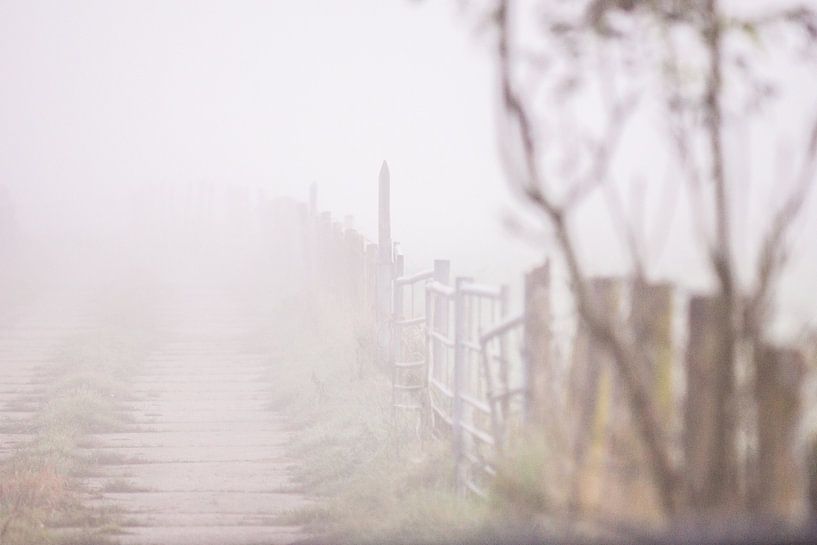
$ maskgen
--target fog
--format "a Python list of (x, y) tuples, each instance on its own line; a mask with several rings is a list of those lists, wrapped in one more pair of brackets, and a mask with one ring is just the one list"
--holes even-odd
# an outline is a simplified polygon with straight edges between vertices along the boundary
[[(549, 243), (526, 243), (503, 227), (503, 218), (518, 208), (498, 160), (495, 68), (477, 16), (450, 3), (308, 2), (293, 6), (264, 2), (241, 2), (238, 7), (215, 2), (144, 5), (138, 2), (5, 2), (2, 7), (0, 61), (4, 82), (0, 95), (2, 118), (2, 181), (14, 201), (20, 229), (40, 239), (51, 239), (55, 230), (63, 234), (109, 230), (134, 198), (158, 187), (182, 188), (199, 182), (261, 195), (305, 198), (310, 183), (318, 182), (321, 209), (354, 216), (359, 228), (372, 234), (376, 227), (376, 186), (373, 173), (384, 158), (393, 166), (395, 237), (411, 256), (409, 266), (419, 269), (436, 257), (452, 258), (462, 273), (509, 282), (548, 251)], [(698, 286), (706, 283), (699, 257), (686, 239), (683, 208), (669, 223), (674, 252), (665, 252), (659, 234), (653, 252), (663, 257), (659, 275)], [(792, 321), (813, 320), (814, 300), (801, 288), (816, 272), (813, 258), (797, 260), (783, 294)], [(622, 176), (669, 178), (657, 154), (644, 154), (637, 136), (623, 152)], [(768, 144), (763, 131), (736, 143), (736, 153), (760, 154), (760, 163), (773, 167), (787, 151)], [(790, 114), (808, 106), (808, 81), (792, 85), (784, 104)], [(599, 273), (619, 270), (620, 255), (611, 251), (597, 260)], [(600, 227), (587, 229), (592, 240), (614, 233), (596, 211), (589, 213)], [(764, 202), (769, 175), (760, 174), (754, 194)], [(664, 221), (646, 218), (653, 231), (665, 232)], [(768, 4), (756, 1), (746, 12), (763, 12)], [(659, 187), (657, 199), (673, 199), (672, 192)], [(740, 221), (749, 225), (761, 220), (746, 214)]]
[[(457, 19), (455, 6), (368, 2), (345, 6), (334, 2), (281, 3), (243, 2), (236, 7), (223, 2), (153, 4), (131, 3), (8, 2), (2, 5), (2, 144), (2, 178), (16, 202), (21, 228), (47, 238), (52, 230), (105, 230), (144, 188), (204, 183), (271, 196), (306, 197), (309, 183), (318, 182), (321, 208), (355, 216), (358, 226), (372, 233), (376, 226), (376, 170), (385, 158), (395, 170), (394, 206), (395, 230), (420, 264), (440, 256), (460, 257), (464, 269), (500, 275), (502, 267), (473, 256), (486, 239), (514, 264), (525, 260), (526, 251), (508, 243), (500, 227), (500, 214), (509, 201), (495, 151), (492, 68), (478, 42)], [(446, 212), (457, 207), (456, 219)]]
[(197, 543), (382, 542), (524, 535), (618, 541), (672, 529), (680, 521), (725, 522), (748, 515), (787, 531), (802, 531), (817, 513), (817, 333), (817, 191), (810, 190), (817, 161), (816, 1), (580, 1), (292, 1), (0, 1), (0, 491), (0, 543)]

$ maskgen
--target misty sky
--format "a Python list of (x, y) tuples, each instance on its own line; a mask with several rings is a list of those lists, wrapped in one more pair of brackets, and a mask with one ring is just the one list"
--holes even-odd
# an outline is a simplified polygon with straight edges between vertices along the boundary
[(0, 174), (29, 209), (35, 202), (41, 223), (81, 201), (102, 202), (120, 187), (132, 184), (201, 181), (263, 188), (269, 193), (305, 198), (309, 181), (319, 182), (321, 208), (356, 216), (357, 224), (374, 237), (377, 172), (383, 159), (389, 160), (393, 177), (394, 231), (412, 262), (456, 255), (468, 273), (484, 274), (501, 269), (499, 263), (525, 255), (523, 244), (511, 241), (516, 249), (503, 249), (498, 264), (472, 253), (505, 244), (498, 223), (507, 195), (496, 157), (492, 63), (485, 49), (448, 1), (423, 4), (399, 1), (199, 2), (0, 2), (0, 108)]
[[(392, 0), (320, 1), (54, 1), (0, 1), (0, 182), (10, 187), (28, 228), (44, 230), (67, 218), (77, 224), (104, 229), (109, 223), (107, 203), (127, 200), (133, 186), (203, 182), (261, 188), (268, 194), (305, 198), (311, 181), (320, 184), (320, 208), (353, 215), (364, 232), (375, 237), (376, 176), (383, 158), (390, 162), (393, 186), (393, 235), (408, 256), (409, 269), (427, 268), (434, 257), (451, 257), (455, 271), (490, 280), (516, 278), (540, 253), (503, 231), (500, 216), (512, 204), (497, 155), (495, 67), (489, 47), (457, 9), (457, 2)], [(815, 307), (817, 295), (801, 293), (817, 273), (814, 252), (799, 261), (787, 296), (796, 316), (804, 317)], [(694, 256), (679, 243), (679, 251), (663, 257), (659, 274), (684, 281), (695, 274)], [(600, 221), (589, 237), (600, 236), (594, 248), (603, 272), (613, 258), (609, 253), (610, 230)], [(636, 137), (636, 146), (623, 150), (633, 165), (656, 160)], [(808, 101), (808, 88), (800, 88), (789, 109)], [(801, 245), (810, 237), (800, 228)]]

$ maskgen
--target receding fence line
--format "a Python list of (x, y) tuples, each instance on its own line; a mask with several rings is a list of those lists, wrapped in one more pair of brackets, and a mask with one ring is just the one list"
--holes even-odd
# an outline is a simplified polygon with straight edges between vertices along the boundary
[[(406, 273), (404, 256), (396, 251), (390, 224), (389, 171), (385, 163), (380, 170), (378, 243), (371, 241), (354, 229), (353, 220), (333, 221), (329, 212), (318, 213), (314, 188), (308, 205), (300, 205), (306, 266), (309, 281), (348, 303), (360, 342), (390, 374), (392, 382), (392, 411), (396, 419), (413, 419), (436, 436), (450, 439), (459, 488), (481, 495), (496, 472), (496, 463), (515, 431), (524, 425), (541, 428), (556, 420), (569, 419), (569, 446), (577, 504), (594, 505), (600, 501), (600, 486), (580, 483), (600, 483), (626, 493), (639, 493), (638, 472), (626, 471), (621, 445), (632, 445), (632, 434), (626, 428), (631, 419), (622, 400), (623, 386), (608, 355), (581, 322), (576, 326), (569, 366), (555, 365), (552, 335), (550, 266), (546, 263), (525, 274), (524, 310), (517, 315), (509, 312), (508, 287), (482, 284), (467, 277), (452, 277), (449, 260), (436, 260), (431, 269)], [(719, 440), (710, 422), (717, 385), (707, 379), (717, 361), (716, 346), (706, 340), (717, 302), (708, 296), (692, 296), (685, 321), (687, 336), (686, 354), (673, 350), (673, 311), (678, 294), (669, 284), (647, 284), (621, 278), (597, 277), (588, 279), (590, 304), (618, 319), (635, 321), (647, 358), (642, 377), (659, 412), (670, 447), (691, 477), (706, 474), (709, 448)], [(781, 475), (765, 493), (781, 509), (790, 509), (792, 497), (802, 498), (800, 476), (792, 433), (775, 435), (777, 429), (793, 430), (801, 412), (799, 397), (785, 380), (803, 366), (802, 356), (771, 347), (765, 360), (779, 362), (764, 380), (759, 389), (791, 390), (786, 411), (759, 422), (759, 456), (769, 462), (766, 471)], [(617, 460), (617, 464), (599, 463), (602, 459)], [(681, 365), (682, 373), (673, 373), (672, 367)]]
[(478, 283), (469, 278), (459, 277), (451, 284), (449, 260), (436, 260), (431, 269), (406, 274), (404, 256), (397, 252), (390, 225), (390, 176), (388, 167), (384, 161), (378, 180), (378, 243), (371, 241), (354, 229), (354, 220), (346, 215), (343, 224), (333, 220), (329, 212), (317, 212), (317, 190), (312, 186), (308, 204), (300, 205), (301, 224), (305, 266), (310, 281), (329, 290), (347, 303), (356, 323), (360, 342), (368, 340), (377, 362), (390, 372), (392, 387), (392, 408), (395, 418), (412, 418), (418, 425), (425, 424), (435, 436), (450, 438), (456, 465), (458, 487), (482, 495), (488, 479), (494, 474), (496, 457), (505, 442), (508, 428), (522, 423), (528, 394), (523, 346), (524, 314), (509, 316), (508, 288)]

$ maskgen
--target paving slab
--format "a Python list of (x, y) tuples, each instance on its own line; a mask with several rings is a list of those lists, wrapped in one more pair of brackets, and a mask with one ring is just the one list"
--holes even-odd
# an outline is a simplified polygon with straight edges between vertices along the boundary
[(276, 363), (266, 354), (249, 350), (244, 340), (248, 331), (257, 330), (259, 317), (230, 303), (228, 294), (197, 292), (177, 295), (176, 307), (168, 307), (161, 322), (166, 340), (157, 347), (130, 382), (127, 415), (139, 432), (93, 434), (86, 437), (81, 452), (100, 462), (84, 480), (88, 505), (119, 511), (126, 533), (115, 537), (124, 545), (177, 544), (249, 545), (293, 542), (305, 536), (299, 527), (280, 525), (284, 515), (309, 504), (310, 500), (297, 491), (292, 474), (294, 462), (286, 456), (290, 435), (284, 417), (269, 410), (271, 369)]
[(291, 527), (259, 526), (238, 525), (234, 526), (174, 526), (166, 525), (135, 528), (127, 528), (134, 533), (117, 536), (117, 540), (123, 545), (274, 545), (291, 543), (304, 537)]

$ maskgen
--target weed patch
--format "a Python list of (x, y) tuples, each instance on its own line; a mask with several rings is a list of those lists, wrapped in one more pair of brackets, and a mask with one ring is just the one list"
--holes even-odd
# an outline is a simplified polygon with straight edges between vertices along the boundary
[(392, 420), (390, 383), (385, 373), (375, 368), (368, 353), (372, 347), (362, 343), (352, 324), (317, 318), (331, 313), (314, 313), (292, 321), (299, 333), (291, 336), (290, 352), (281, 356), (291, 362), (276, 380), (270, 406), (286, 414), (291, 432), (290, 455), (299, 462), (293, 469), (295, 479), (315, 500), (311, 505), (283, 514), (279, 523), (304, 526), (311, 533), (324, 536), (331, 542), (378, 543), (404, 540), (414, 542), (479, 532), (492, 524), (489, 502), (457, 495), (452, 480), (454, 473), (448, 444), (429, 437), (418, 437), (413, 427), (396, 425)]
[[(92, 465), (100, 463), (99, 456), (79, 455), (78, 448), (89, 443), (88, 434), (119, 431), (133, 424), (123, 410), (128, 376), (133, 373), (145, 354), (147, 337), (138, 337), (110, 328), (94, 334), (75, 338), (61, 347), (55, 356), (52, 365), (39, 368), (36, 375), (43, 387), (43, 395), (22, 397), (12, 406), (33, 413), (26, 420), (7, 426), (10, 430), (24, 431), (33, 435), (0, 465), (0, 543), (7, 545), (61, 544), (66, 545), (102, 544), (110, 542), (109, 536), (118, 531), (114, 512), (84, 506), (79, 476), (91, 473)], [(123, 483), (110, 483), (117, 487)]]

